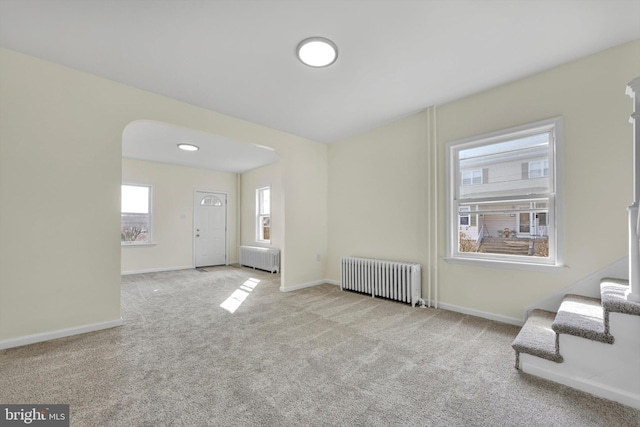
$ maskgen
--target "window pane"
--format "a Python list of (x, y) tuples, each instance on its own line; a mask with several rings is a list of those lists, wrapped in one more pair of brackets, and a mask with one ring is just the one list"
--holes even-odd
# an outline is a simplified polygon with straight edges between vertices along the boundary
[(256, 240), (261, 241), (266, 241), (270, 240), (270, 187), (262, 188), (256, 190), (257, 207), (256, 222)]
[(539, 213), (535, 216), (537, 216), (538, 222), (538, 226), (546, 226), (547, 224), (547, 214), (545, 213)]
[(482, 184), (483, 180), (482, 169), (475, 169), (477, 170), (464, 171), (462, 172), (461, 185), (473, 185)]
[(270, 189), (263, 189), (265, 190), (261, 190), (261, 195), (260, 199), (261, 199), (260, 213), (265, 215), (269, 215), (270, 213)]
[(483, 235), (478, 238), (478, 234), (465, 228), (459, 230), (459, 248), (467, 248), (461, 252), (469, 252), (468, 243), (461, 239), (478, 239), (477, 252), (481, 253), (520, 256), (548, 257), (548, 230), (546, 223), (549, 205), (548, 200), (544, 199), (536, 199), (535, 201), (517, 200), (502, 202), (486, 202), (478, 204), (459, 206), (460, 219), (464, 214), (475, 213), (472, 217), (477, 217), (477, 228), (483, 230)]
[(121, 241), (126, 242), (150, 242), (149, 229), (149, 215), (143, 214), (131, 214), (123, 213), (121, 216)]
[(150, 188), (146, 186), (121, 185), (121, 212), (132, 213), (149, 214), (149, 205), (150, 207), (149, 198)]
[(203, 206), (221, 207), (223, 206), (222, 202), (218, 198), (214, 196), (208, 195), (201, 199), (200, 205)]
[(266, 216), (261, 218), (262, 222), (262, 236), (263, 240), (269, 240), (270, 238), (270, 217)]
[(481, 184), (482, 182), (482, 170), (474, 170), (472, 173), (472, 180), (473, 184)]
[[(457, 166), (459, 170), (471, 171), (467, 181), (463, 171), (461, 184), (458, 188), (458, 199), (508, 196), (526, 194), (542, 194), (550, 192), (551, 184), (548, 175), (548, 162), (550, 146), (550, 132), (545, 132), (527, 137), (464, 149), (460, 149), (457, 153)], [(531, 179), (529, 166), (532, 162), (537, 162), (538, 173), (535, 179)], [(490, 170), (491, 182), (482, 184), (482, 172), (483, 168)], [(544, 168), (545, 163), (547, 169), (545, 175)], [(481, 184), (469, 186), (470, 183)]]

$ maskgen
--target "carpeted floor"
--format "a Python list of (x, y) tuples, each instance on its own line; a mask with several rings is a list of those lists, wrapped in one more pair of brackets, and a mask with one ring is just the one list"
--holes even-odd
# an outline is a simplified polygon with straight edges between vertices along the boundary
[(128, 276), (122, 278), (122, 311), (125, 325), (118, 328), (7, 350), (0, 352), (0, 403), (70, 403), (72, 426), (410, 426), (640, 426), (640, 411), (523, 374), (513, 368), (514, 353), (510, 346), (519, 328), (443, 310), (417, 308), (347, 292), (329, 284), (288, 293), (279, 292), (279, 276), (244, 268), (216, 267), (203, 272), (195, 270)]

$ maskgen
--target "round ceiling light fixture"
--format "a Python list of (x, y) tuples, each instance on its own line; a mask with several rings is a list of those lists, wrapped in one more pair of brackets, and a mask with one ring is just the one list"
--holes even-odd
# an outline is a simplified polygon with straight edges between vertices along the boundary
[(191, 144), (183, 143), (181, 143), (177, 145), (181, 150), (188, 151), (195, 151), (199, 150), (199, 147), (195, 145)]
[(319, 68), (328, 66), (332, 64), (336, 61), (338, 54), (337, 46), (331, 40), (321, 37), (312, 37), (304, 40), (297, 45), (297, 55), (300, 61), (309, 66)]

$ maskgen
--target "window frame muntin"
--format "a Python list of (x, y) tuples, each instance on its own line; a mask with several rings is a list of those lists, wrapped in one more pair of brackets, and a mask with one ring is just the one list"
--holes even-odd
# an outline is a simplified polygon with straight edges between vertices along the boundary
[[(474, 264), (487, 266), (537, 270), (551, 268), (564, 267), (564, 200), (563, 193), (564, 185), (562, 172), (564, 136), (563, 117), (559, 116), (553, 118), (504, 129), (484, 134), (447, 142), (445, 146), (446, 214), (446, 252), (445, 261), (453, 263)], [(500, 197), (456, 199), (461, 183), (461, 173), (457, 166), (459, 162), (458, 154), (461, 150), (523, 138), (546, 132), (551, 133), (552, 138), (549, 145), (549, 165), (550, 189), (549, 193)], [(548, 258), (538, 258), (531, 256), (522, 256), (460, 252), (457, 244), (459, 221), (459, 204), (480, 203), (490, 201), (499, 201), (500, 199), (523, 200), (548, 196), (549, 209), (547, 215), (547, 228), (550, 241)]]

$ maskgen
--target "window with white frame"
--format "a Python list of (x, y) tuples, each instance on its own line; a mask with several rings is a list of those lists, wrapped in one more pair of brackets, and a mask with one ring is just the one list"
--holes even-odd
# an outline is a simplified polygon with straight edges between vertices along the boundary
[(147, 244), (152, 243), (152, 187), (148, 185), (123, 184), (121, 187), (121, 244)]
[(260, 242), (270, 242), (270, 187), (256, 189), (256, 240)]
[(474, 169), (476, 170), (461, 171), (461, 185), (477, 185), (483, 183), (483, 174), (482, 169)]
[[(447, 143), (448, 217), (448, 237), (447, 242), (448, 260), (479, 262), (489, 261), (516, 264), (561, 265), (562, 205), (561, 188), (557, 172), (561, 166), (562, 118), (557, 118), (494, 133)], [(492, 182), (486, 182), (483, 177), (490, 175)]]
[(533, 179), (531, 178), (536, 178), (547, 177), (549, 173), (549, 163), (547, 159), (543, 159), (545, 160), (532, 161), (528, 163), (528, 178)]
[(460, 226), (465, 227), (477, 227), (477, 215), (472, 215), (468, 214), (471, 210), (471, 206), (464, 206), (460, 208), (459, 222)]

